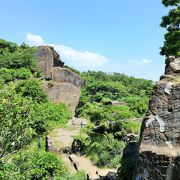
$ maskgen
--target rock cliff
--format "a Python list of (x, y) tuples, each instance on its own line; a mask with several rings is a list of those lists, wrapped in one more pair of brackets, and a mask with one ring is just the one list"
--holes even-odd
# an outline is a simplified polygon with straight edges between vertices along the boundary
[(145, 179), (150, 180), (180, 180), (180, 58), (170, 57), (166, 59), (165, 75), (161, 76), (160, 81), (156, 85), (153, 91), (152, 97), (149, 103), (149, 108), (143, 121), (141, 129), (140, 141), (139, 152), (134, 179), (139, 180)]
[(59, 54), (55, 51), (53, 47), (49, 46), (39, 46), (36, 51), (35, 56), (38, 61), (38, 65), (37, 68), (38, 69), (43, 72), (44, 75), (46, 80), (45, 83), (45, 90), (48, 96), (49, 100), (56, 103), (63, 102), (69, 106), (72, 112), (74, 112), (79, 100), (80, 94), (80, 88), (84, 81), (83, 80), (79, 75), (67, 68), (64, 68), (64, 64), (61, 60)]

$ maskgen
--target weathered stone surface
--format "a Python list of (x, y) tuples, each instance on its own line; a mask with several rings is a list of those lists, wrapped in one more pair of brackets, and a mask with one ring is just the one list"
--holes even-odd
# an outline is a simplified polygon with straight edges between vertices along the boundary
[(38, 64), (37, 68), (42, 71), (45, 76), (45, 80), (50, 80), (52, 81), (45, 81), (45, 85), (44, 86), (48, 96), (49, 100), (50, 100), (55, 103), (63, 102), (69, 106), (71, 111), (74, 113), (76, 107), (78, 103), (80, 95), (80, 88), (81, 86), (84, 82), (82, 78), (79, 75), (67, 68), (63, 68), (64, 64), (61, 60), (59, 54), (55, 51), (53, 47), (49, 46), (39, 46), (36, 51), (35, 56), (38, 61)]
[(39, 46), (38, 48), (37, 46), (37, 50), (35, 54), (36, 59), (38, 59), (38, 67), (44, 74), (46, 79), (51, 79), (51, 73), (50, 69), (51, 71), (50, 67), (53, 67), (53, 52), (49, 46)]
[(166, 59), (166, 63), (165, 74), (171, 74), (171, 76), (174, 72), (176, 75), (180, 75), (180, 57), (176, 58), (172, 56), (171, 56)]
[(35, 54), (35, 57), (38, 61), (38, 65), (37, 69), (38, 67), (44, 74), (46, 79), (50, 79), (52, 78), (51, 72), (52, 74), (51, 70), (51, 67), (63, 67), (64, 63), (64, 62), (61, 61), (59, 54), (55, 51), (53, 47), (49, 46), (38, 46)]
[(141, 131), (141, 140), (139, 148), (139, 156), (135, 173), (134, 179), (139, 180), (145, 179), (150, 180), (180, 180), (180, 58), (169, 57), (166, 61), (165, 75), (161, 76), (161, 80), (157, 84), (154, 89), (149, 105), (149, 109), (143, 121)]
[(49, 86), (47, 81), (45, 85), (45, 90), (48, 96), (49, 100), (55, 103), (63, 102), (67, 105), (69, 106), (71, 111), (74, 112), (79, 100), (80, 94), (80, 88), (76, 86), (71, 83), (61, 83), (55, 82)]
[(83, 84), (84, 81), (83, 80), (79, 75), (66, 68), (64, 68), (54, 67), (52, 73), (52, 80), (56, 81), (57, 82), (64, 82), (71, 83), (76, 86), (79, 87)]

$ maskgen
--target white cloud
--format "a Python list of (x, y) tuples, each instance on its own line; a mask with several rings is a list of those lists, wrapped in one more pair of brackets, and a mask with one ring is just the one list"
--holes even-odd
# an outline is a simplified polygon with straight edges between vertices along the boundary
[(53, 46), (60, 55), (61, 59), (65, 62), (66, 65), (71, 66), (81, 71), (94, 70), (101, 70), (107, 72), (118, 72), (130, 75), (132, 76), (156, 80), (158, 80), (159, 76), (163, 73), (164, 67), (163, 65), (164, 61), (163, 59), (159, 66), (154, 66), (154, 62), (146, 58), (130, 60), (125, 59), (121, 59), (118, 61), (112, 60), (101, 54), (93, 52), (87, 51), (80, 51), (72, 47), (67, 46), (60, 44), (50, 44), (46, 43), (44, 39), (41, 36), (30, 33), (29, 32), (26, 36), (26, 41), (29, 45), (33, 46), (44, 45), (49, 45)]
[(56, 51), (60, 54), (62, 61), (65, 61), (65, 64), (72, 66), (76, 68), (84, 68), (84, 70), (94, 69), (103, 65), (108, 61), (108, 58), (103, 55), (96, 53), (88, 51), (79, 51), (71, 47), (66, 46), (58, 44), (47, 44), (41, 36), (30, 33), (29, 32), (26, 36), (26, 41), (29, 45), (33, 46), (44, 45), (46, 44), (54, 47)]
[(80, 51), (76, 50), (73, 48), (67, 46), (61, 45), (49, 44), (54, 47), (59, 54), (60, 54), (63, 59), (64, 57), (65, 63), (66, 61), (72, 65), (77, 67), (92, 68), (98, 67), (103, 65), (108, 61), (107, 57), (104, 56), (100, 54), (87, 51)]
[(42, 37), (38, 35), (33, 35), (35, 34), (28, 33), (26, 36), (26, 41), (29, 45), (34, 46), (43, 45), (44, 43), (44, 41)]

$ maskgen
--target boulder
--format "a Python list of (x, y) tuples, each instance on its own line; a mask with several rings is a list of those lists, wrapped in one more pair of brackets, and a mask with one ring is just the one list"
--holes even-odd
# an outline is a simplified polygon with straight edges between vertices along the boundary
[(35, 55), (36, 60), (37, 58), (38, 64), (36, 68), (37, 69), (44, 73), (45, 79), (44, 88), (48, 96), (49, 100), (55, 103), (59, 103), (62, 102), (69, 106), (70, 110), (74, 113), (76, 107), (78, 103), (80, 95), (80, 87), (83, 85), (84, 81), (78, 74), (74, 72), (67, 68), (64, 68), (64, 62), (61, 61), (60, 56), (55, 50), (53, 47), (49, 46), (38, 46)]

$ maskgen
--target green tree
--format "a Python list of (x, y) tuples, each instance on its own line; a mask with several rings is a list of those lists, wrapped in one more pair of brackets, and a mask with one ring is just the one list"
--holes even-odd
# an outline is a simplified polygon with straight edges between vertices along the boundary
[(167, 32), (164, 36), (165, 40), (164, 42), (164, 46), (160, 48), (162, 49), (161, 50), (160, 54), (162, 55), (169, 56), (169, 55), (178, 56), (180, 55), (180, 1), (178, 0), (162, 0), (162, 2), (166, 7), (173, 6), (174, 8), (169, 11), (168, 15), (163, 17), (160, 26), (164, 28), (166, 28)]
[(15, 43), (9, 42), (2, 39), (0, 39), (0, 54), (3, 54), (4, 52), (4, 51), (12, 53), (16, 51), (18, 49), (18, 45)]
[[(13, 44), (15, 43), (10, 43), (10, 45), (6, 43), (2, 40), (0, 39), (0, 67), (9, 68), (15, 68), (13, 69), (21, 68), (25, 68), (29, 69), (33, 71), (33, 69), (36, 65), (37, 62), (34, 56), (35, 50), (35, 48), (21, 48), (16, 45)], [(2, 41), (5, 43), (1, 43)]]
[(2, 89), (0, 89), (0, 138), (0, 159), (9, 154), (13, 153), (17, 151), (30, 142), (32, 137), (34, 133), (32, 128), (30, 126), (30, 118), (29, 113), (30, 115), (32, 101), (31, 101), (27, 99), (23, 98), (15, 92), (14, 88), (14, 84), (10, 84), (10, 85)]
[(21, 81), (17, 84), (16, 91), (18, 93), (22, 95), (23, 97), (32, 98), (32, 100), (38, 102), (38, 103), (42, 103), (47, 102), (47, 96), (42, 86), (43, 86), (42, 82), (35, 79), (26, 79), (28, 80)]

